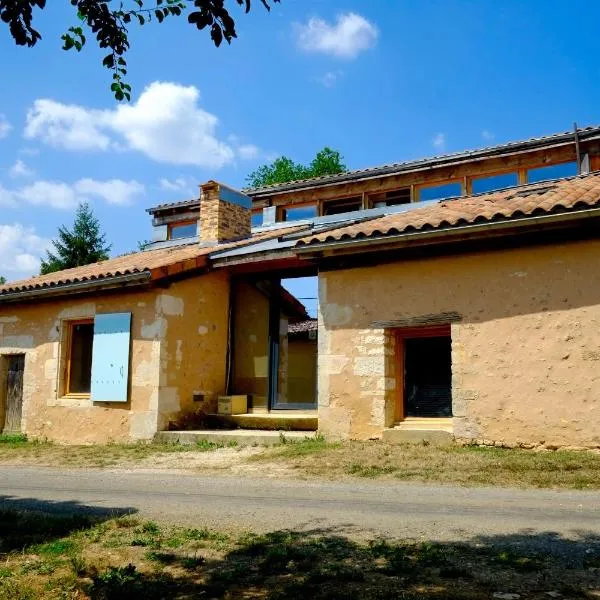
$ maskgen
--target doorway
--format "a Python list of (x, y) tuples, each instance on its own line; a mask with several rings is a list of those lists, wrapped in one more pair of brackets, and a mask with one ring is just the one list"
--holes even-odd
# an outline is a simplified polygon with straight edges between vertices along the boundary
[(402, 378), (400, 389), (402, 394), (398, 418), (452, 418), (452, 370), (450, 326), (448, 326), (399, 331), (398, 340), (400, 371)]
[(19, 355), (9, 355), (4, 357), (3, 361), (5, 369), (4, 384), (3, 418), (0, 422), (3, 432), (21, 432), (23, 396), (23, 380), (25, 360), (25, 356), (21, 354)]

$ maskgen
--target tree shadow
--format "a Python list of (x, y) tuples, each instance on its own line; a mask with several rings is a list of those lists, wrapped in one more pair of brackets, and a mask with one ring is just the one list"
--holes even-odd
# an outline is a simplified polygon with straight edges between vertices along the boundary
[(600, 590), (600, 540), (596, 534), (579, 532), (577, 539), (566, 539), (552, 532), (480, 537), (464, 543), (418, 543), (379, 539), (363, 542), (349, 538), (343, 531), (330, 528), (307, 531), (282, 530), (260, 535), (248, 535), (238, 540), (234, 548), (219, 558), (197, 557), (193, 560), (175, 551), (156, 554), (157, 567), (152, 572), (141, 572), (133, 565), (112, 568), (95, 579), (89, 595), (94, 599), (122, 598), (150, 600), (156, 598), (259, 598), (267, 600), (334, 599), (457, 598), (462, 599), (491, 598), (494, 593), (519, 594), (519, 598), (586, 597), (590, 589)]
[(87, 505), (76, 501), (51, 501), (32, 498), (18, 498), (6, 495), (0, 495), (0, 556), (14, 550), (20, 550), (30, 545), (48, 542), (64, 537), (74, 532), (89, 529), (101, 522), (117, 517), (136, 513), (138, 509), (132, 508), (100, 507)]

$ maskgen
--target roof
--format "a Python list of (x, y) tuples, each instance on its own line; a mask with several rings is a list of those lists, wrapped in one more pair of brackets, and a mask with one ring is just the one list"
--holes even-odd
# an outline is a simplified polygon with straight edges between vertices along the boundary
[(172, 202), (170, 203), (165, 203), (146, 209), (146, 212), (152, 214), (166, 210), (179, 208), (184, 207), (191, 207), (196, 205), (199, 207), (200, 203), (200, 199), (198, 197), (193, 199)]
[(299, 334), (318, 330), (318, 319), (307, 319), (302, 321), (294, 323), (290, 323), (288, 326), (288, 334)]
[(9, 296), (23, 292), (59, 290), (68, 286), (78, 285), (82, 287), (98, 283), (107, 283), (119, 281), (127, 277), (144, 276), (148, 280), (154, 280), (186, 270), (202, 267), (211, 253), (217, 250), (250, 245), (298, 229), (291, 224), (287, 229), (280, 229), (270, 232), (263, 232), (242, 240), (210, 246), (201, 246), (196, 242), (181, 246), (144, 250), (84, 266), (64, 270), (19, 281), (9, 282), (0, 287), (0, 301)]
[[(399, 162), (368, 168), (349, 171), (334, 175), (329, 175), (256, 188), (247, 188), (242, 191), (253, 198), (290, 191), (294, 191), (328, 185), (339, 184), (369, 178), (394, 175), (413, 170), (445, 166), (454, 163), (495, 157), (510, 153), (536, 150), (567, 143), (574, 143), (574, 130), (492, 146), (414, 160)], [(600, 126), (591, 126), (577, 129), (579, 140), (584, 141), (600, 138)]]
[(600, 206), (600, 172), (595, 172), (590, 174), (520, 186), (478, 195), (443, 200), (423, 207), (414, 206), (412, 210), (375, 217), (310, 235), (302, 238), (297, 242), (297, 246), (308, 246), (347, 240), (370, 239), (421, 231), (437, 230), (503, 221), (512, 221), (531, 216), (538, 216), (581, 209), (588, 209)]

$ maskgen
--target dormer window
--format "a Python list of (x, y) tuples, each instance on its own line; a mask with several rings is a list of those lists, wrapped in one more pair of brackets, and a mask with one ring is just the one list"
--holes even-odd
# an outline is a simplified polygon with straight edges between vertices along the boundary
[(172, 240), (197, 237), (197, 230), (198, 224), (197, 219), (193, 221), (179, 222), (168, 225), (168, 239)]

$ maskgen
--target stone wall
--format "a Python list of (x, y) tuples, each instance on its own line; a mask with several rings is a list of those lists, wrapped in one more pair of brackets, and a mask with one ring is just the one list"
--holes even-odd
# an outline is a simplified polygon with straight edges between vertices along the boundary
[[(214, 404), (217, 396), (225, 391), (225, 378), (228, 308), (228, 279), (224, 273), (216, 273), (172, 284), (169, 288), (135, 292), (131, 291), (86, 297), (70, 296), (60, 299), (19, 304), (0, 304), (0, 355), (25, 354), (22, 431), (30, 436), (65, 443), (119, 442), (150, 439), (172, 419), (181, 413), (196, 408), (193, 401), (194, 393), (202, 394), (209, 406)], [(126, 403), (94, 403), (88, 398), (64, 397), (66, 349), (65, 338), (66, 323), (71, 320), (93, 318), (95, 314), (109, 312), (132, 312), (129, 399)]]
[(251, 230), (251, 211), (249, 198), (247, 206), (233, 200), (244, 199), (243, 195), (227, 188), (216, 182), (211, 181), (201, 186), (200, 233), (200, 241), (212, 243), (245, 238), (250, 236)]
[(454, 435), (462, 439), (509, 445), (600, 446), (600, 271), (598, 264), (600, 241), (588, 241), (409, 261), (373, 267), (321, 273), (319, 279), (319, 428), (327, 436), (364, 439), (381, 436), (383, 428), (393, 425), (397, 389), (393, 323), (417, 322), (422, 316), (451, 315)]

